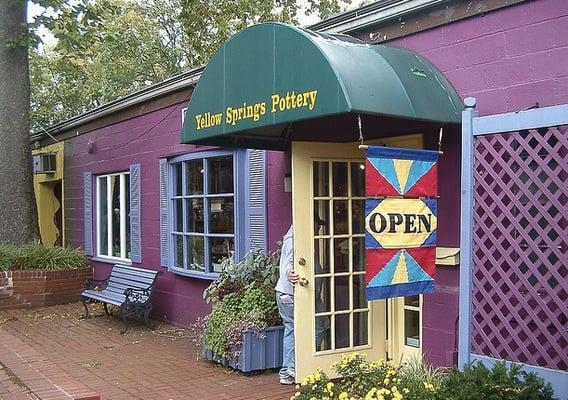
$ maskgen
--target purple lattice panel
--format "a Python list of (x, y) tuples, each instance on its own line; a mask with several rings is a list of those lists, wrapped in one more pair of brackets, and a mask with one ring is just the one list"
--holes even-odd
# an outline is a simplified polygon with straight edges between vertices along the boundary
[(472, 344), (474, 353), (510, 361), (562, 370), (568, 369), (568, 180), (568, 126), (477, 137), (475, 141), (474, 194), (475, 203), (474, 212), (473, 329)]

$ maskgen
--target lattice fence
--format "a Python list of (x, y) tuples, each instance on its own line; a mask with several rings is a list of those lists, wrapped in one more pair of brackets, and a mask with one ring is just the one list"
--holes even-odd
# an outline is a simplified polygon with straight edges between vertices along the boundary
[(477, 137), (474, 142), (474, 201), (473, 263), (472, 346), (473, 353), (490, 357), (560, 370), (568, 370), (568, 125)]

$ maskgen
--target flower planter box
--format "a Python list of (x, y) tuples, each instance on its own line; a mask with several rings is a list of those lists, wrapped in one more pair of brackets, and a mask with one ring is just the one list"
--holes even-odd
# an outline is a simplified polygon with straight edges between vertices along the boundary
[(245, 372), (277, 368), (282, 367), (283, 355), (283, 339), (284, 327), (282, 326), (268, 328), (262, 331), (258, 336), (252, 332), (247, 332), (243, 333), (243, 345), (238, 359), (229, 359), (216, 355), (209, 351), (204, 351), (203, 355), (205, 359)]
[(87, 267), (67, 270), (28, 270), (0, 271), (0, 310), (41, 307), (75, 302), (80, 300), (80, 296), (87, 278), (92, 278), (93, 274), (92, 266)]

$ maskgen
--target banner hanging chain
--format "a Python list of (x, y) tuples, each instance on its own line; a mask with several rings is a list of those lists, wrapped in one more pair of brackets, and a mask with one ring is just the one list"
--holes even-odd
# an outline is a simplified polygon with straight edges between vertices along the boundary
[(364, 149), (364, 150), (368, 148), (369, 147), (363, 144), (364, 140), (363, 134), (362, 132), (362, 128), (361, 115), (359, 114), (357, 114), (358, 123), (359, 137), (359, 149)]

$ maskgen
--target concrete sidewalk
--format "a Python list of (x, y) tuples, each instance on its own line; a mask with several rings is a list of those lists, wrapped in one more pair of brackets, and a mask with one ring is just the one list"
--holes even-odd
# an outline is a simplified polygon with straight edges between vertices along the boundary
[(278, 375), (272, 371), (247, 376), (198, 359), (198, 350), (190, 339), (187, 331), (167, 324), (159, 324), (154, 332), (145, 329), (143, 325), (133, 323), (127, 335), (120, 335), (121, 323), (114, 317), (106, 317), (100, 308), (96, 313), (96, 317), (85, 320), (81, 318), (83, 310), (80, 303), (29, 310), (0, 311), (0, 400), (25, 399), (71, 399), (94, 400), (99, 397), (105, 400), (146, 399), (150, 400), (173, 399), (289, 399), (295, 390), (293, 386), (283, 386), (278, 383)]

